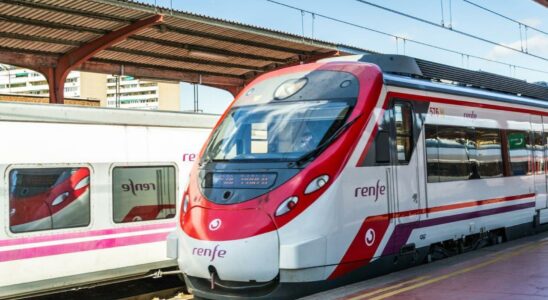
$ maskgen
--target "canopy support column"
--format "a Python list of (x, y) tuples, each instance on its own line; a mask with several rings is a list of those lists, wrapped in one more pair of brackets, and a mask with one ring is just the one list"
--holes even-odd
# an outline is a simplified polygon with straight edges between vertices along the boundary
[(50, 103), (64, 104), (64, 85), (69, 72), (79, 67), (96, 54), (101, 51), (128, 38), (130, 36), (145, 28), (152, 26), (159, 23), (163, 22), (163, 15), (156, 15), (146, 19), (140, 20), (114, 31), (108, 33), (100, 37), (66, 53), (59, 58), (55, 66), (51, 67), (41, 68), (39, 71), (44, 74), (48, 82), (50, 94)]

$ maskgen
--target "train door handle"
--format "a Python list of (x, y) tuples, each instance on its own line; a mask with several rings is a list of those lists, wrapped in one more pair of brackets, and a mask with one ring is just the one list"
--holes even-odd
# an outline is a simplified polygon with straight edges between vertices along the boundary
[(417, 193), (414, 193), (412, 196), (412, 198), (413, 202), (418, 203), (418, 197)]

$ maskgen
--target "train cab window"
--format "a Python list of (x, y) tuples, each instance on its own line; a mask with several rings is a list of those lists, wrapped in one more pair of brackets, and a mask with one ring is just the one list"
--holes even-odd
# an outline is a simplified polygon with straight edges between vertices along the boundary
[(534, 132), (534, 145), (533, 149), (534, 153), (534, 166), (535, 174), (544, 174), (545, 170), (544, 161), (545, 160), (544, 153), (544, 146), (543, 139), (544, 141), (543, 133), (541, 132)]
[(410, 160), (413, 148), (413, 112), (410, 103), (404, 102), (394, 104), (394, 120), (396, 136), (396, 150), (397, 160), (399, 164), (407, 164)]
[(113, 168), (113, 220), (117, 223), (135, 222), (142, 221), (174, 218), (176, 209), (176, 182), (175, 167), (171, 166), (126, 166)]
[(390, 164), (390, 130), (392, 111), (391, 109), (386, 109), (383, 113), (376, 134), (364, 160), (362, 163), (362, 166), (370, 166), (385, 165)]
[(526, 131), (507, 131), (508, 149), (509, 153), (510, 165), (510, 175), (514, 176), (527, 175), (532, 174), (532, 147), (530, 139), (530, 134)]
[(268, 131), (267, 129), (268, 123), (251, 123), (251, 153), (268, 153)]
[(70, 168), (20, 168), (11, 170), (9, 174), (9, 216), (10, 231), (16, 233), (88, 226), (90, 222), (90, 172), (88, 168), (80, 167)]

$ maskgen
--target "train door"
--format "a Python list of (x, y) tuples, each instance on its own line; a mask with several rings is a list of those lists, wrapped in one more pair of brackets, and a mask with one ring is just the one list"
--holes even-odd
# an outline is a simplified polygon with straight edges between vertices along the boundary
[[(392, 214), (392, 219), (393, 225), (397, 227), (403, 223), (407, 223), (419, 222), (420, 214), (416, 213), (421, 206), (420, 196), (419, 161), (422, 154), (417, 152), (420, 148), (416, 147), (420, 130), (420, 126), (417, 130), (417, 118), (415, 114), (413, 105), (411, 102), (400, 100), (393, 100), (391, 107), (392, 116), (391, 133), (392, 141), (391, 150), (391, 159), (392, 163), (389, 171), (388, 171), (390, 183), (389, 185), (391, 198), (389, 207)], [(400, 249), (393, 249), (393, 251), (402, 253), (408, 250), (414, 250), (413, 245), (405, 245)], [(395, 234), (403, 232), (396, 229)]]
[[(543, 125), (543, 132), (544, 152), (544, 172), (545, 172), (544, 176), (545, 188), (548, 195), (548, 117), (542, 117)], [(546, 207), (548, 208), (548, 196), (547, 194), (545, 206)]]
[(536, 209), (543, 209), (547, 207), (547, 192), (545, 172), (545, 139), (543, 127), (543, 117), (534, 115), (531, 116), (531, 121), (533, 132), (533, 161), (534, 183), (534, 192), (536, 195)]

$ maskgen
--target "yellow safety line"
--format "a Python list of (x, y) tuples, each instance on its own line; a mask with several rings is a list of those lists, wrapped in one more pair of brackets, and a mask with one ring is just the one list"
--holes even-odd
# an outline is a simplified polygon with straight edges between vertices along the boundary
[(390, 286), (372, 291), (368, 293), (359, 295), (348, 299), (349, 300), (359, 300), (377, 294), (397, 288), (409, 284), (428, 278), (430, 276), (421, 276), (414, 279), (396, 284), (392, 286)]
[(403, 288), (398, 290), (389, 292), (369, 299), (370, 300), (380, 300), (411, 290), (427, 285), (453, 277), (462, 274), (478, 269), (505, 259), (510, 257), (515, 256), (525, 251), (534, 249), (540, 247), (548, 242), (544, 242), (538, 245), (524, 246), (519, 248), (509, 253), (500, 254), (500, 256), (474, 266), (466, 268), (444, 275), (422, 282), (409, 286)]

